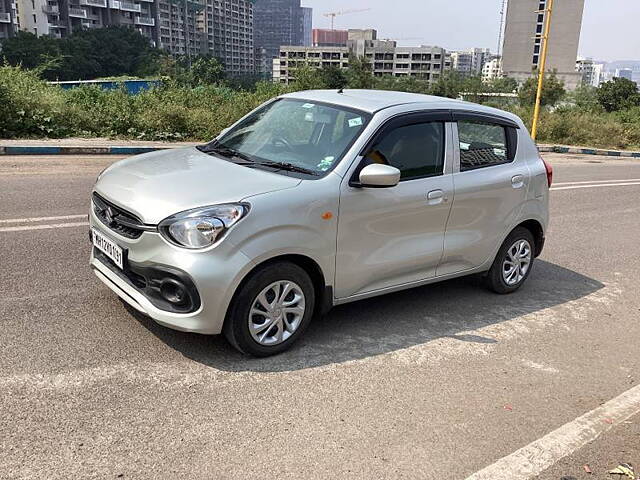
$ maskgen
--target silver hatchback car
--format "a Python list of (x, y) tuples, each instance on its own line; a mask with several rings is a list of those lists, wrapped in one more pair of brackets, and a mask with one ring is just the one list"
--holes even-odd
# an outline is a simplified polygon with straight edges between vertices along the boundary
[(257, 108), (206, 145), (139, 155), (113, 164), (100, 174), (93, 192), (90, 217), (92, 246), (91, 265), (96, 275), (128, 304), (166, 327), (205, 334), (223, 334), (241, 352), (265, 357), (285, 350), (299, 338), (313, 317), (336, 305), (469, 274), (485, 273), (489, 288), (498, 293), (511, 293), (523, 284), (542, 249), (548, 222), (548, 199), (553, 170), (541, 158), (522, 121), (510, 113), (473, 104), (435, 97), (386, 91), (348, 90), (302, 92), (280, 96)]

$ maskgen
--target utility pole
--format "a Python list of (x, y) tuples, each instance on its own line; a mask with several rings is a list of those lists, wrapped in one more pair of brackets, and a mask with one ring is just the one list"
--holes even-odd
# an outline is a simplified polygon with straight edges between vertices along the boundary
[(497, 56), (500, 57), (502, 48), (502, 34), (503, 36), (505, 18), (506, 10), (507, 0), (502, 0), (502, 4), (500, 13), (501, 17), (499, 31), (497, 50)]
[(531, 134), (532, 138), (535, 142), (537, 134), (540, 110), (541, 98), (543, 89), (545, 74), (546, 62), (548, 51), (548, 42), (552, 17), (554, 0), (547, 0), (547, 5), (545, 19), (544, 32), (542, 38), (542, 49), (538, 75), (538, 84), (533, 119)]

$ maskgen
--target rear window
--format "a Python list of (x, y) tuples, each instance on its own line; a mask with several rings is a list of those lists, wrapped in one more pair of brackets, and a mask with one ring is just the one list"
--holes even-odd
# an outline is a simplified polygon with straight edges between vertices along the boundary
[(508, 128), (501, 125), (485, 122), (460, 120), (458, 123), (458, 131), (460, 151), (460, 170), (464, 171), (507, 163), (513, 159), (513, 155), (509, 151)]

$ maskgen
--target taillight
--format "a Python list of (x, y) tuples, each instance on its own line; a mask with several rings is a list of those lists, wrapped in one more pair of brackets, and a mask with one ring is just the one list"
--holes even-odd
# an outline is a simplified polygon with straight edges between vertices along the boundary
[(553, 169), (551, 165), (541, 157), (540, 157), (545, 167), (548, 185), (548, 187), (551, 187), (553, 180)]

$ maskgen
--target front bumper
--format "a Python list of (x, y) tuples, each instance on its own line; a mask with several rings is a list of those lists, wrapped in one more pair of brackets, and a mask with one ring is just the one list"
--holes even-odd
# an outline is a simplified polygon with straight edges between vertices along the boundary
[(138, 239), (132, 239), (121, 236), (104, 225), (92, 211), (90, 217), (90, 224), (119, 245), (127, 249), (129, 261), (136, 265), (143, 265), (149, 268), (167, 269), (172, 267), (186, 274), (193, 285), (198, 297), (195, 311), (183, 313), (160, 307), (158, 301), (145, 294), (143, 289), (138, 288), (115, 267), (94, 254), (94, 248), (91, 249), (90, 264), (97, 277), (127, 303), (136, 310), (150, 317), (161, 325), (177, 330), (206, 334), (217, 334), (221, 333), (227, 309), (237, 287), (244, 276), (251, 269), (251, 262), (242, 252), (230, 243), (224, 241), (211, 250), (203, 252), (193, 252), (170, 245), (162, 239), (158, 233), (144, 232)]

